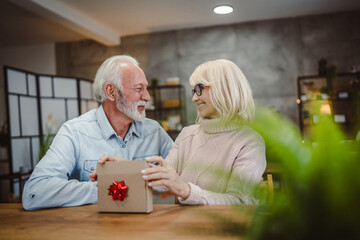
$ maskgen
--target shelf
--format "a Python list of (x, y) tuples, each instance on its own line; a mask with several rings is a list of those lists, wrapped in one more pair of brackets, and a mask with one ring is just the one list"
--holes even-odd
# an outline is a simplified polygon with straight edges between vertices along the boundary
[[(186, 112), (184, 108), (185, 97), (184, 88), (182, 85), (161, 85), (154, 87), (149, 87), (148, 89), (152, 99), (152, 104), (154, 107), (154, 109), (145, 109), (149, 113), (148, 117), (158, 121), (164, 129), (168, 129), (170, 127), (173, 129), (179, 124), (182, 126), (186, 126)], [(180, 131), (175, 130), (168, 130), (167, 132), (172, 139), (175, 140)]]
[(350, 98), (346, 99), (315, 99), (311, 100), (301, 101), (301, 103), (306, 104), (304, 103), (319, 102), (345, 102), (352, 101), (352, 99)]
[[(355, 127), (360, 121), (360, 119), (355, 119), (358, 114), (356, 108), (356, 98), (357, 94), (360, 94), (360, 87), (359, 83), (360, 75), (359, 73), (340, 73), (331, 81), (332, 85), (332, 94), (328, 95), (328, 99), (322, 99), (321, 89), (328, 88), (327, 84), (329, 83), (325, 77), (315, 76), (307, 76), (298, 77), (298, 96), (299, 120), (301, 132), (305, 135), (309, 134), (309, 130), (318, 126), (318, 123), (313, 123), (313, 116), (318, 115), (321, 113), (328, 114), (332, 113), (331, 117), (336, 125), (348, 136), (353, 137), (354, 135)], [(335, 115), (342, 115), (342, 117), (337, 116), (336, 121), (345, 120), (347, 122), (335, 122)], [(301, 100), (302, 97), (305, 100)]]
[(155, 86), (151, 86), (147, 89), (150, 90), (159, 89), (174, 88), (183, 88), (183, 86), (179, 84), (180, 85), (161, 85), (157, 86), (153, 87)]
[[(347, 122), (343, 123), (336, 122), (335, 124), (339, 125), (340, 126), (351, 126), (354, 124), (352, 123)], [(305, 127), (318, 126), (319, 126), (319, 123), (313, 124), (314, 123), (309, 124), (311, 123), (303, 123), (304, 128)]]
[(145, 110), (150, 112), (163, 111), (171, 111), (175, 110), (179, 111), (183, 109), (182, 107), (173, 107), (171, 108), (158, 108), (151, 110), (149, 110), (151, 109)]

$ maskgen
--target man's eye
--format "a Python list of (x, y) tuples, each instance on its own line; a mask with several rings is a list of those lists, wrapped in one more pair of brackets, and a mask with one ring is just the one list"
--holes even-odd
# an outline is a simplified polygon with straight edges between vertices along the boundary
[(136, 88), (136, 91), (139, 92), (143, 89), (140, 88)]

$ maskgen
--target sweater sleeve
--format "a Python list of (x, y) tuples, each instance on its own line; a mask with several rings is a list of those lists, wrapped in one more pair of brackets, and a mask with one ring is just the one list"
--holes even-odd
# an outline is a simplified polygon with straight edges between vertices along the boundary
[(263, 172), (264, 172), (266, 167), (265, 146), (263, 142), (257, 142), (246, 146), (240, 150), (234, 162), (228, 183), (224, 192), (225, 193), (219, 193), (206, 190), (194, 184), (189, 182), (190, 188), (191, 188), (189, 197), (186, 199), (178, 198), (180, 203), (186, 205), (227, 205), (250, 204), (257, 204), (258, 202), (253, 196), (253, 187), (261, 181)]

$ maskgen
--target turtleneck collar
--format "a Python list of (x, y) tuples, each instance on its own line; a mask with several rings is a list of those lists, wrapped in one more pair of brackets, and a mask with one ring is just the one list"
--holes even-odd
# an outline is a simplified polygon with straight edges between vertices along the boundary
[(205, 133), (212, 134), (224, 132), (226, 132), (238, 129), (240, 128), (240, 125), (235, 123), (237, 122), (235, 121), (229, 121), (225, 122), (225, 121), (219, 118), (211, 119), (205, 119), (201, 118), (200, 121), (201, 126)]

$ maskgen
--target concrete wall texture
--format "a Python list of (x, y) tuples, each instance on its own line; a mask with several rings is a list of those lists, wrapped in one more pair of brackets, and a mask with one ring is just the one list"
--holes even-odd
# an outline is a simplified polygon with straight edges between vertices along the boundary
[(149, 81), (153, 78), (158, 78), (163, 85), (168, 77), (179, 77), (181, 82), (186, 88), (186, 104), (188, 123), (193, 125), (197, 110), (191, 100), (191, 88), (188, 82), (189, 77), (196, 67), (203, 62), (223, 58), (232, 60), (240, 67), (251, 84), (255, 101), (259, 104), (271, 107), (298, 123), (297, 90), (297, 77), (305, 75), (316, 75), (318, 66), (317, 61), (322, 58), (327, 59), (328, 64), (335, 65), (339, 72), (348, 72), (354, 64), (360, 72), (360, 33), (359, 29), (360, 17), (360, 11), (350, 12), (263, 21), (163, 32), (125, 37), (121, 39), (121, 45), (116, 47), (106, 47), (92, 41), (86, 41), (56, 44), (57, 73), (61, 75), (74, 76), (93, 79), (97, 69), (106, 58), (119, 54), (128, 54), (138, 59)]
[(3, 124), (7, 117), (6, 111), (5, 96), (5, 82), (3, 68), (5, 65), (37, 73), (50, 74), (56, 74), (55, 51), (55, 44), (43, 44), (39, 45), (25, 46), (5, 48), (0, 48), (0, 124)]

